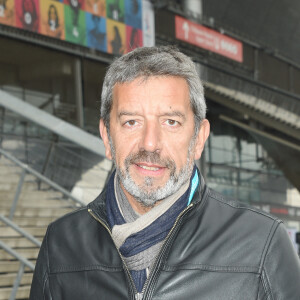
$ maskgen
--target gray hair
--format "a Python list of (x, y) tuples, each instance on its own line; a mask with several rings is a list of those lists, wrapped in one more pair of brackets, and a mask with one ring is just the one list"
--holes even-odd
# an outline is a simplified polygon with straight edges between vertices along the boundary
[(189, 86), (190, 101), (195, 120), (195, 133), (197, 133), (200, 127), (201, 121), (205, 118), (206, 112), (206, 105), (204, 97), (203, 85), (198, 75), (193, 61), (173, 46), (162, 46), (160, 47), (148, 47), (138, 48), (133, 51), (114, 60), (108, 69), (105, 76), (102, 90), (100, 115), (103, 120), (106, 127), (109, 131), (110, 114), (112, 106), (112, 96), (114, 86), (118, 83), (130, 82), (139, 77), (143, 77), (146, 79), (151, 76), (174, 76), (184, 78)]

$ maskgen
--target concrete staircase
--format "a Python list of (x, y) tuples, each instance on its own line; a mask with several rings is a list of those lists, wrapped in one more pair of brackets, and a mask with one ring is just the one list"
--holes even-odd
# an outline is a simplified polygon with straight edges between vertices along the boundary
[[(42, 241), (44, 235), (48, 224), (59, 217), (75, 209), (74, 203), (63, 199), (62, 193), (55, 191), (45, 184), (43, 182), (38, 190), (39, 183), (36, 177), (27, 173), (25, 177), (18, 203), (12, 221), (39, 240)], [(11, 208), (22, 170), (7, 159), (2, 156), (0, 158), (0, 213), (6, 217), (9, 216)], [(0, 222), (0, 240), (24, 257), (35, 264), (39, 249), (37, 246), (11, 228)], [(0, 300), (6, 300), (10, 298), (13, 284), (20, 266), (20, 262), (13, 257), (7, 252), (0, 248)], [(23, 276), (17, 292), (16, 299), (28, 299), (29, 295), (32, 278), (32, 271), (25, 267), (25, 272)]]

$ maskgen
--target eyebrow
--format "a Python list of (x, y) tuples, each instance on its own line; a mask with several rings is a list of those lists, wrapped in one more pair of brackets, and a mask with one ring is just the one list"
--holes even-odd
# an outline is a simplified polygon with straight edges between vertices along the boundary
[(122, 111), (118, 114), (118, 116), (119, 118), (123, 116), (135, 116), (140, 115), (136, 112)]
[(170, 111), (172, 112), (168, 112), (161, 115), (162, 116), (166, 116), (170, 117), (177, 116), (183, 119), (184, 120), (186, 120), (186, 117), (182, 112), (178, 111)]
[[(172, 117), (177, 116), (181, 118), (185, 121), (186, 119), (186, 117), (182, 112), (178, 111), (170, 111), (172, 112), (167, 112), (160, 115), (160, 117), (166, 116), (168, 117)], [(123, 116), (134, 116), (141, 115), (137, 112), (121, 111), (118, 115), (119, 119), (120, 118)]]

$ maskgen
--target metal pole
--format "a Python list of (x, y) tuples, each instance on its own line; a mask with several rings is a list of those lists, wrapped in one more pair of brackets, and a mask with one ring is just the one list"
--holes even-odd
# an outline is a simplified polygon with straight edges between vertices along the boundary
[(259, 78), (259, 51), (260, 50), (256, 49), (254, 51), (254, 75), (253, 73), (254, 80), (258, 80)]
[(16, 298), (17, 291), (19, 286), (21, 282), (21, 281), (24, 271), (25, 265), (21, 261), (20, 266), (18, 273), (14, 282), (14, 283), (11, 294), (9, 300), (15, 300)]
[(3, 242), (0, 239), (0, 248), (2, 248), (11, 255), (21, 262), (33, 271), (35, 268), (34, 264), (27, 259), (23, 257), (14, 250), (8, 246)]
[(295, 84), (294, 77), (294, 69), (290, 64), (289, 67), (289, 90), (290, 92), (294, 92), (294, 82)]
[(16, 208), (19, 198), (25, 177), (26, 173), (26, 170), (24, 169), (23, 168), (20, 178), (15, 195), (11, 208), (9, 216), (10, 221), (11, 220), (13, 219)]
[(74, 81), (76, 105), (77, 117), (77, 123), (78, 127), (83, 128), (84, 126), (83, 106), (82, 85), (81, 63), (81, 62), (79, 58), (75, 59), (74, 70)]
[[(5, 114), (5, 108), (3, 107), (2, 106), (1, 111), (0, 127), (1, 128), (0, 131), (0, 148), (2, 147), (2, 143), (4, 138), (4, 130)], [(0, 156), (1, 158), (1, 153)]]
[(39, 247), (41, 247), (41, 242), (33, 236), (29, 234), (29, 233), (25, 231), (16, 224), (9, 219), (5, 217), (1, 214), (0, 215), (0, 221), (4, 222), (4, 223), (12, 228), (23, 236), (25, 237), (33, 243)]
[[(58, 139), (57, 135), (54, 134), (54, 139), (49, 146), (48, 150), (43, 166), (41, 173), (43, 175), (45, 174), (48, 167), (51, 156), (52, 156), (53, 150)], [(41, 186), (41, 180), (39, 180), (38, 183), (38, 190), (40, 190)]]

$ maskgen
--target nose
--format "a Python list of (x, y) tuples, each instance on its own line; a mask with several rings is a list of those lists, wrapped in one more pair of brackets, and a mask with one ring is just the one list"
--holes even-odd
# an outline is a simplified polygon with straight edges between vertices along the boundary
[(155, 122), (147, 122), (144, 127), (143, 132), (142, 130), (142, 135), (139, 146), (140, 150), (148, 151), (149, 152), (159, 152), (161, 149), (161, 140), (160, 125)]

